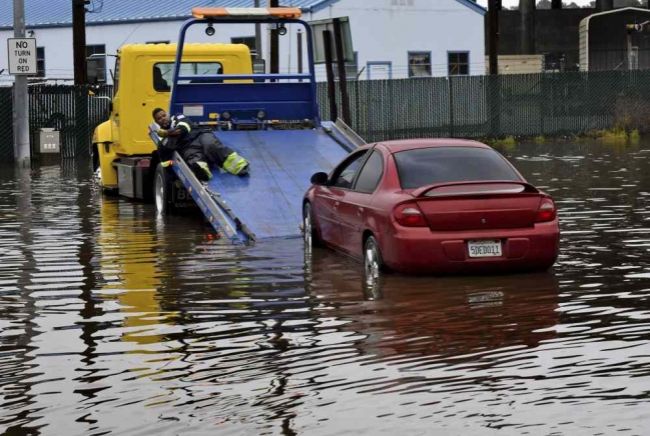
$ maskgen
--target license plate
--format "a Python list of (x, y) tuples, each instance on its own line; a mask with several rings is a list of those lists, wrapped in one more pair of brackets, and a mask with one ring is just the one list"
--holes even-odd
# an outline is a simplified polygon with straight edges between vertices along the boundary
[(497, 257), (502, 256), (502, 251), (501, 242), (498, 240), (481, 240), (479, 241), (468, 241), (468, 246), (469, 256), (474, 258), (479, 257)]

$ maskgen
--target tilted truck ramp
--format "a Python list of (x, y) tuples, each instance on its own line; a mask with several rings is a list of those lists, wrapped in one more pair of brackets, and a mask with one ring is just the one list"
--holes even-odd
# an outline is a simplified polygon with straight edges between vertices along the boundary
[(336, 141), (321, 128), (309, 130), (265, 130), (243, 131), (220, 131), (215, 134), (224, 144), (236, 151), (251, 163), (250, 176), (240, 177), (214, 170), (214, 176), (207, 186), (207, 191), (218, 201), (230, 209), (229, 215), (239, 221), (247, 233), (252, 234), (254, 239), (299, 236), (302, 217), (302, 197), (309, 185), (312, 174), (319, 171), (328, 172), (347, 155), (351, 147), (345, 147)]

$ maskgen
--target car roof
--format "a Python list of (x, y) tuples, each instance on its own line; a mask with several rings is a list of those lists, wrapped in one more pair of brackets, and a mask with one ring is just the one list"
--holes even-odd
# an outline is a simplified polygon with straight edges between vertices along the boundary
[(382, 146), (388, 151), (392, 153), (421, 148), (440, 147), (473, 147), (477, 148), (492, 149), (489, 146), (480, 142), (472, 140), (448, 138), (422, 138), (418, 139), (399, 140), (383, 141), (372, 145)]

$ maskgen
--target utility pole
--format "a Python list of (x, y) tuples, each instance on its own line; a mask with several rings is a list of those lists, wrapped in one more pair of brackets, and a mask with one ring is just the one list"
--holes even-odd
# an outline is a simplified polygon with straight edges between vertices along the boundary
[[(501, 0), (489, 0), (488, 6), (489, 22), (489, 49), (490, 77), (488, 81), (489, 87), (488, 102), (490, 113), (489, 119), (490, 125), (490, 136), (498, 136), (500, 133), (500, 111), (501, 113), (500, 102), (501, 95), (500, 88), (500, 82), (498, 74), (498, 51), (499, 29), (499, 13), (501, 9)], [(453, 111), (453, 107), (450, 109)]]
[[(14, 90), (14, 110), (13, 114), (14, 120), (14, 155), (16, 165), (23, 167), (29, 167), (31, 158), (29, 136), (29, 105), (27, 79), (26, 75), (19, 74), (15, 75)], [(25, 38), (25, 27), (24, 0), (13, 0), (14, 18), (14, 38)]]
[(74, 69), (74, 84), (78, 85), (87, 84), (86, 52), (85, 18), (85, 5), (87, 4), (87, 0), (72, 0), (73, 35), (73, 47)]
[(613, 8), (613, 0), (596, 0), (596, 9), (600, 11), (605, 11), (612, 10)]
[(501, 0), (489, 0), (488, 5), (488, 29), (489, 35), (488, 39), (489, 61), (489, 71), (491, 75), (498, 74), (498, 50), (499, 28), (499, 12), (501, 8)]
[(534, 36), (535, 30), (535, 0), (519, 0), (519, 7), (521, 22), (521, 32), (520, 36), (521, 40), (521, 54), (534, 54), (535, 50), (534, 46), (535, 42)]
[[(272, 28), (270, 31), (270, 73), (275, 74), (279, 73), (279, 36), (277, 28)], [(269, 0), (269, 7), (278, 7), (279, 5), (278, 0)]]

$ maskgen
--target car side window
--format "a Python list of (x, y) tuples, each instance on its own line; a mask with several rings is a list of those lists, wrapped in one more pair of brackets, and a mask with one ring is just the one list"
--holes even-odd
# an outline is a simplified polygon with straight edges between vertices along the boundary
[(365, 193), (370, 193), (374, 192), (383, 174), (383, 161), (382, 154), (376, 150), (371, 154), (361, 170), (354, 189), (357, 191)]
[(331, 186), (348, 189), (352, 189), (352, 184), (357, 173), (365, 157), (367, 149), (352, 156), (337, 169), (334, 175)]

